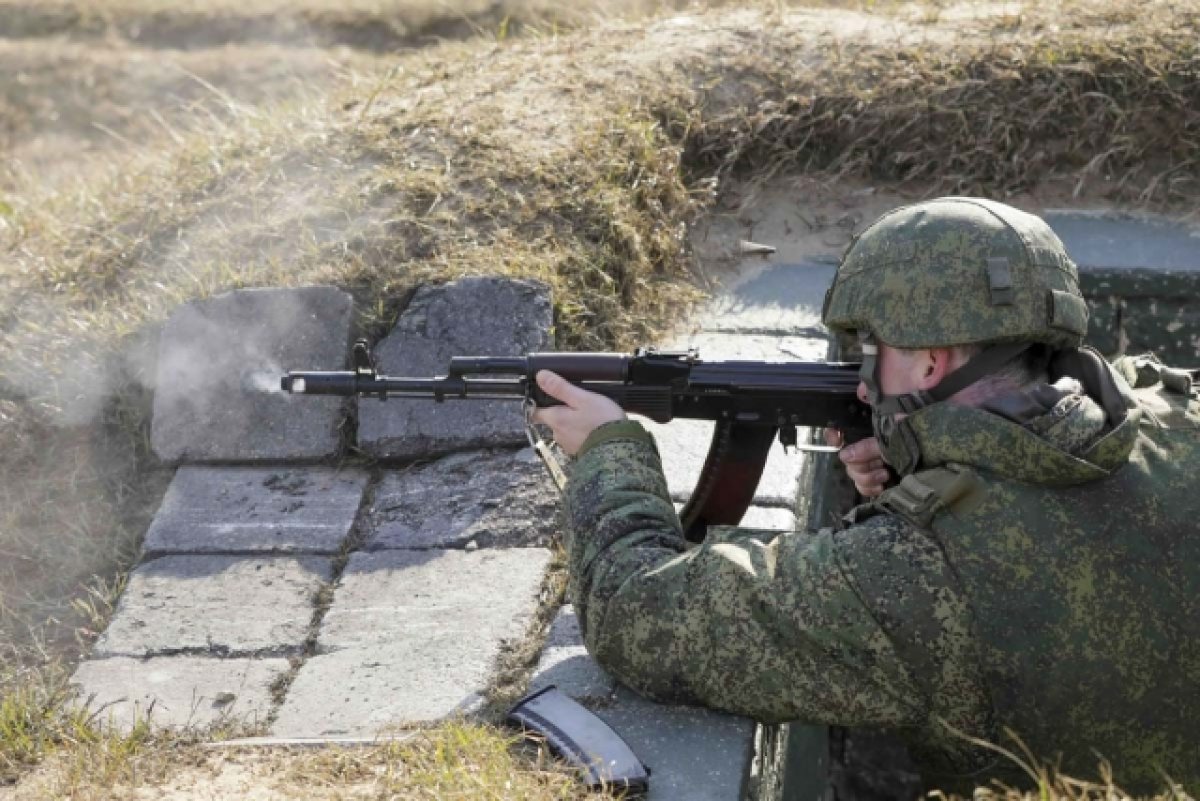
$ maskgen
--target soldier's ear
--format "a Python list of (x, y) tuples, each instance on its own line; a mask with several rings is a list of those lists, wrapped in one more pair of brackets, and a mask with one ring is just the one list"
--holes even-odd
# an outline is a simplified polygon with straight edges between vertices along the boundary
[(938, 385), (942, 380), (959, 366), (956, 352), (953, 348), (939, 347), (923, 350), (917, 362), (920, 373), (916, 376), (919, 390), (928, 390)]

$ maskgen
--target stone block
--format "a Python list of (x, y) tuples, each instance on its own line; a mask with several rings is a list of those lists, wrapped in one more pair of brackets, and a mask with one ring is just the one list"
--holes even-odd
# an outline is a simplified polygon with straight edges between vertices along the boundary
[(97, 715), (95, 719), (101, 726), (111, 726), (119, 731), (130, 731), (138, 722), (147, 721), (155, 728), (202, 729), (220, 722), (256, 726), (266, 722), (272, 707), (271, 685), (289, 670), (288, 660), (280, 658), (260, 659), (222, 659), (182, 656), (145, 659), (117, 658), (84, 661), (78, 666), (70, 682), (79, 689), (79, 702)]
[(341, 428), (347, 418), (348, 398), (291, 396), (279, 390), (281, 374), (291, 369), (336, 370), (345, 368), (352, 322), (351, 296), (333, 287), (305, 287), (292, 289), (244, 289), (180, 306), (169, 318), (160, 341), (151, 438), (154, 452), (167, 462), (320, 459), (338, 454)]
[(399, 550), (352, 554), (318, 636), (318, 653), (301, 667), (271, 729), (276, 736), (373, 735), (385, 727), (430, 722), (474, 707), (486, 689), (503, 646), (524, 637), (538, 605), (540, 586), (551, 555), (546, 549), (443, 550)]
[[(381, 372), (399, 376), (445, 376), (453, 356), (514, 356), (551, 349), (552, 304), (549, 289), (539, 282), (475, 276), (444, 285), (422, 287), (401, 316), (393, 332), (373, 349)], [(403, 459), (461, 450), (525, 443), (521, 403), (504, 400), (481, 401), (451, 400), (444, 402), (393, 399), (383, 403), (375, 401), (359, 404), (358, 446), (375, 457)]]
[(311, 467), (284, 467), (183, 466), (177, 472), (147, 533), (143, 549), (150, 554), (181, 553), (337, 553), (352, 527), (369, 477), (364, 471)]
[(282, 655), (299, 652), (307, 636), (314, 609), (314, 598), (320, 587), (331, 579), (331, 558), (313, 556), (282, 557), (195, 556), (164, 556), (141, 565), (133, 572), (110, 625), (94, 647), (93, 654), (99, 657), (185, 654), (224, 656), (251, 655)]
[(387, 473), (376, 488), (365, 519), (367, 549), (461, 547), (473, 543), (480, 547), (548, 545), (557, 527), (560, 495), (532, 448), (520, 450), (473, 451), (453, 454), (433, 462)]
[(820, 320), (824, 296), (836, 271), (835, 265), (813, 261), (788, 264), (769, 264), (745, 271), (719, 295), (699, 317), (704, 320), (704, 330), (732, 333), (821, 338), (829, 335)]
[(584, 646), (577, 617), (572, 606), (568, 603), (560, 609), (551, 626), (542, 652), (530, 683), (530, 693), (552, 684), (576, 700), (599, 699), (609, 699), (616, 692), (617, 683), (591, 657)]
[(304, 663), (293, 681), (270, 729), (274, 737), (375, 737), (454, 716), (471, 714), (481, 707), (489, 671), (471, 662), (463, 663), (453, 649), (461, 643), (439, 640), (432, 643), (423, 639), (410, 645), (394, 642), (373, 648), (355, 648), (311, 657)]

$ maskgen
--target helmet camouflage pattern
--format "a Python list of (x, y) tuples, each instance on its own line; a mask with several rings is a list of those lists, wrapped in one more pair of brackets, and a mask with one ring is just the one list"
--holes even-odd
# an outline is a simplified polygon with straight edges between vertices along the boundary
[(882, 216), (853, 241), (843, 257), (825, 301), (823, 320), (832, 330), (868, 332), (887, 345), (910, 349), (1004, 342), (1041, 342), (1061, 349), (1079, 346), (1087, 329), (1087, 308), (1079, 289), (1077, 270), (1056, 234), (1042, 219), (998, 202), (962, 197), (945, 197), (896, 209)]

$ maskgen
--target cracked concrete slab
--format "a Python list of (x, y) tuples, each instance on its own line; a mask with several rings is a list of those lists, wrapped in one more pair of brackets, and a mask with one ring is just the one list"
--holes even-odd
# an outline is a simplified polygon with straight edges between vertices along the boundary
[[(453, 356), (522, 356), (529, 352), (551, 350), (552, 305), (549, 288), (540, 282), (490, 277), (472, 277), (442, 285), (421, 287), (393, 330), (374, 350), (380, 372), (398, 376), (445, 376)], [(370, 401), (359, 404), (358, 445), (374, 457), (395, 459), (414, 458), (461, 450), (525, 443), (523, 416), (519, 401), (421, 400), (392, 399), (385, 402)]]
[(306, 638), (313, 614), (315, 594), (331, 577), (332, 559), (318, 556), (272, 557), (203, 556), (179, 555), (159, 557), (140, 566), (132, 573), (112, 621), (92, 650), (95, 657), (170, 655), (188, 653), (198, 655), (280, 655), (299, 652)]
[(365, 471), (314, 467), (290, 467), (182, 466), (177, 472), (151, 525), (143, 546), (146, 554), (191, 553), (337, 553), (351, 530), (369, 478)]
[(375, 735), (384, 727), (429, 722), (473, 708), (486, 690), (503, 648), (524, 638), (539, 602), (540, 590), (551, 552), (538, 548), (515, 549), (443, 550), (395, 550), (353, 554), (334, 594), (333, 602), (323, 621), (317, 643), (319, 654), (308, 659), (297, 673), (271, 730), (276, 736)]
[(166, 462), (245, 461), (328, 458), (339, 453), (342, 427), (347, 415), (349, 398), (290, 396), (279, 389), (280, 376), (289, 369), (338, 370), (345, 368), (352, 322), (351, 296), (333, 287), (302, 287), (286, 289), (243, 289), (178, 307), (167, 322), (160, 339), (151, 436), (153, 450)]
[(253, 728), (266, 723), (273, 704), (271, 686), (290, 669), (288, 660), (280, 658), (254, 659), (229, 659), (183, 656), (170, 656), (139, 659), (121, 657), (84, 661), (77, 668), (70, 681), (79, 691), (78, 703), (87, 707), (99, 725), (127, 732), (140, 722), (147, 721), (156, 729), (204, 729), (214, 725), (247, 726)]
[(376, 488), (364, 518), (365, 548), (372, 550), (400, 548), (455, 547), (517, 547), (549, 544), (558, 526), (560, 496), (532, 448), (519, 450), (475, 451), (454, 454), (426, 464), (386, 473)]

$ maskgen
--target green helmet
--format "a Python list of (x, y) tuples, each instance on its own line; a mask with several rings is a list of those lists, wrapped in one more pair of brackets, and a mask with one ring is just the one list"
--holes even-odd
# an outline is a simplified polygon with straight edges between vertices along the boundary
[(1054, 231), (1040, 218), (998, 202), (966, 197), (945, 197), (897, 209), (882, 216), (849, 245), (825, 300), (823, 320), (830, 329), (871, 333), (880, 341), (897, 348), (924, 348), (1004, 342), (1044, 343), (1059, 349), (1079, 346), (1087, 329), (1087, 308), (1079, 290), (1077, 270)]

